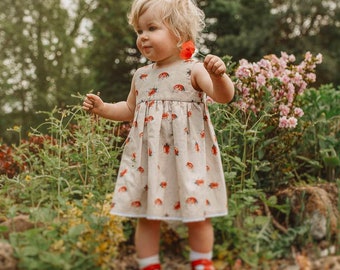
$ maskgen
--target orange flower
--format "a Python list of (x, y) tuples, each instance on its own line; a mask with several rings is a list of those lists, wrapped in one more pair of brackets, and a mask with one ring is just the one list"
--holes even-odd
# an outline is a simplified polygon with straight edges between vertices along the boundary
[(190, 59), (195, 51), (195, 45), (193, 41), (189, 40), (189, 41), (183, 43), (182, 46), (180, 53), (180, 58), (184, 60), (186, 60)]

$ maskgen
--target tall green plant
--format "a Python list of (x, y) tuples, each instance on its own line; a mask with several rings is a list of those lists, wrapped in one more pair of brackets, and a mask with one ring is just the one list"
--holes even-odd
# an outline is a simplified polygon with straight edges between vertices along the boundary
[(216, 242), (216, 254), (231, 262), (237, 256), (252, 267), (265, 266), (265, 261), (283, 256), (289, 247), (301, 236), (305, 236), (307, 232), (306, 228), (300, 228), (289, 230), (279, 226), (271, 214), (270, 209), (276, 209), (286, 214), (290, 211), (287, 204), (279, 205), (278, 200), (274, 194), (281, 186), (291, 184), (296, 180), (293, 170), (292, 154), (302, 135), (299, 125), (303, 115), (302, 105), (300, 97), (302, 93), (306, 91), (307, 84), (315, 80), (315, 70), (316, 64), (321, 62), (321, 56), (315, 57), (308, 53), (300, 64), (294, 64), (295, 56), (282, 53), (281, 58), (274, 55), (265, 57), (256, 63), (250, 63), (243, 59), (236, 68), (229, 57), (225, 58), (230, 73), (234, 75), (236, 94), (234, 102), (228, 106), (213, 103), (210, 107), (211, 116), (216, 129), (216, 133), (221, 149), (229, 198), (229, 215), (223, 219), (215, 219), (216, 239), (223, 239)]
[[(79, 106), (74, 106), (68, 109), (55, 109), (50, 112), (43, 112), (47, 119), (29, 134), (28, 140), (21, 140), (13, 152), (14, 161), (22, 165), (20, 172), (10, 178), (4, 174), (0, 176), (0, 194), (2, 198), (0, 212), (0, 218), (11, 220), (21, 213), (31, 217), (25, 221), (31, 223), (36, 227), (22, 232), (13, 232), (12, 227), (0, 226), (0, 239), (3, 233), (9, 233), (9, 241), (13, 247), (20, 269), (109, 269), (112, 265), (112, 257), (117, 254), (118, 246), (124, 239), (124, 235), (122, 219), (109, 214), (111, 201), (111, 192), (113, 188), (118, 166), (123, 136), (120, 132), (125, 132), (124, 125), (114, 122), (110, 122), (85, 113)], [(21, 132), (21, 128), (13, 128), (10, 132)], [(80, 95), (76, 98), (84, 99)]]
[[(70, 109), (55, 109), (50, 112), (43, 112), (47, 117), (45, 122), (30, 132), (28, 140), (21, 140), (16, 149), (16, 160), (24, 165), (24, 171), (9, 181), (24, 187), (27, 191), (25, 200), (32, 206), (45, 202), (58, 203), (58, 198), (82, 198), (90, 192), (103, 194), (112, 190), (119, 162), (122, 139), (119, 135), (120, 130), (119, 123), (111, 122), (85, 114), (80, 107), (76, 106)], [(44, 130), (48, 131), (47, 135)]]
[(317, 89), (311, 89), (303, 95), (303, 108), (305, 112), (303, 119), (303, 136), (300, 144), (296, 146), (297, 158), (301, 164), (297, 168), (298, 173), (302, 179), (306, 179), (315, 180), (317, 177), (332, 181), (340, 177), (340, 95), (340, 91), (331, 85), (324, 85)]
[[(295, 56), (282, 52), (280, 57), (273, 55), (266, 56), (256, 63), (251, 63), (246, 60), (242, 60), (234, 71), (234, 77), (236, 93), (234, 102), (227, 108), (221, 105), (215, 105), (211, 108), (219, 138), (222, 143), (222, 152), (225, 158), (226, 170), (243, 187), (246, 179), (250, 179), (256, 182), (258, 187), (271, 191), (294, 180), (293, 168), (290, 159), (291, 152), (301, 136), (301, 132), (297, 129), (299, 120), (304, 114), (302, 109), (300, 96), (306, 91), (308, 84), (316, 80), (315, 71), (316, 65), (322, 62), (322, 55), (314, 56), (307, 52), (302, 62), (295, 65)], [(223, 145), (226, 145), (227, 149), (223, 149)], [(227, 66), (233, 66), (229, 62)]]

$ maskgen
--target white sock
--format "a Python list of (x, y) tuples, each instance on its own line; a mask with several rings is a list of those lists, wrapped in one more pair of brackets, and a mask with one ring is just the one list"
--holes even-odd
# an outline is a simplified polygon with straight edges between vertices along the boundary
[(201, 253), (191, 250), (190, 253), (189, 257), (190, 261), (193, 261), (203, 259), (211, 260), (212, 258), (212, 252), (205, 253)]
[(156, 255), (140, 259), (138, 257), (137, 260), (140, 268), (148, 267), (147, 266), (160, 263), (159, 259), (159, 255), (158, 254)]

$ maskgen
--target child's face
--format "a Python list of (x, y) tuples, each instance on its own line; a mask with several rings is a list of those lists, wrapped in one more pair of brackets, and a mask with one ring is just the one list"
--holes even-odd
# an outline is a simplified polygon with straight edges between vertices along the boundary
[(162, 21), (157, 10), (153, 9), (149, 9), (141, 15), (138, 21), (138, 25), (136, 30), (137, 34), (137, 46), (140, 51), (145, 57), (154, 62), (160, 63), (164, 62), (164, 63), (172, 61), (179, 58), (179, 50), (177, 46), (177, 39), (174, 35), (169, 29)]

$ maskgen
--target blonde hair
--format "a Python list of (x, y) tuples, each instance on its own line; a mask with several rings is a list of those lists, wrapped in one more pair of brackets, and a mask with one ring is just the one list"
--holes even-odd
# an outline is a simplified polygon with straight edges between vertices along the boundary
[(131, 10), (128, 16), (129, 22), (136, 30), (138, 27), (138, 21), (141, 15), (142, 15), (150, 8), (157, 8), (159, 15), (163, 22), (178, 39), (178, 48), (185, 42), (191, 40), (195, 43), (200, 35), (205, 26), (205, 21), (204, 23), (205, 16), (202, 10), (199, 8), (194, 0), (134, 0), (132, 4)]

